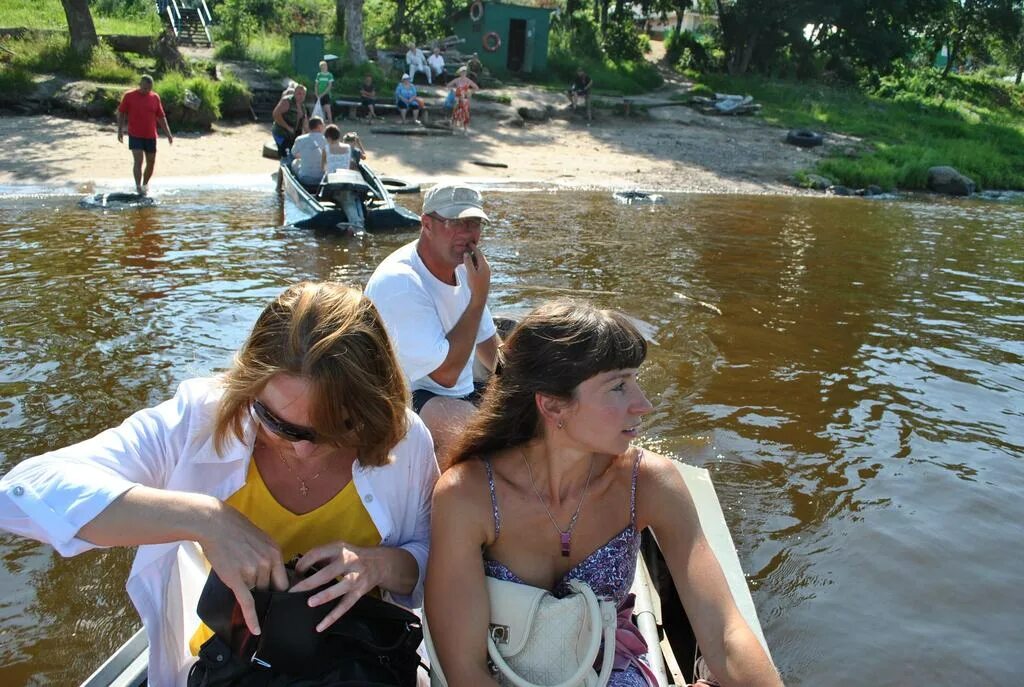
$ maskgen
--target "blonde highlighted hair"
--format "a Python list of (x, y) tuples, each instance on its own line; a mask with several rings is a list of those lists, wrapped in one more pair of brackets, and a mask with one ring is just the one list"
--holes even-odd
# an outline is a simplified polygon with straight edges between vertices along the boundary
[(243, 421), (253, 401), (273, 375), (284, 374), (308, 379), (312, 388), (313, 427), (323, 442), (356, 448), (363, 466), (380, 466), (388, 463), (391, 450), (408, 432), (406, 414), (409, 392), (381, 318), (372, 303), (357, 289), (336, 283), (306, 281), (289, 287), (264, 309), (223, 379), (224, 392), (218, 407), (214, 437), (218, 451), (222, 451), (230, 434), (244, 441)]

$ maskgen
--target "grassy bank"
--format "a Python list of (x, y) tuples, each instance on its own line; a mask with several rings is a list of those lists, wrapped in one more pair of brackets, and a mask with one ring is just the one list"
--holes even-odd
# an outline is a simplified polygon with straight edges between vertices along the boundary
[[(0, 13), (0, 27), (7, 28), (23, 27), (33, 29), (67, 30), (67, 20), (60, 0), (2, 0), (3, 9)], [(100, 34), (155, 35), (159, 33), (162, 27), (153, 5), (149, 11), (117, 16), (107, 16), (93, 9), (93, 17), (96, 30)]]
[(715, 91), (750, 94), (763, 106), (764, 120), (788, 128), (808, 128), (850, 135), (862, 139), (866, 145), (857, 147), (859, 152), (837, 151), (812, 170), (847, 186), (862, 187), (874, 183), (884, 188), (925, 189), (929, 166), (952, 165), (984, 188), (1005, 189), (1024, 189), (1024, 90), (1003, 82), (953, 75), (942, 81), (936, 74), (884, 78), (870, 94), (853, 87), (835, 87), (814, 83), (771, 80), (758, 77), (737, 78), (720, 75), (701, 75), (699, 82)]

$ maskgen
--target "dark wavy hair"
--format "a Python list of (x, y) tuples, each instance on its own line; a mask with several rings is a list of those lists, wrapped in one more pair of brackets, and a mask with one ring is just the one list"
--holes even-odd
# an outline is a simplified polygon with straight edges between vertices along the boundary
[(486, 455), (504, 448), (520, 445), (539, 435), (542, 427), (534, 395), (539, 393), (569, 401), (574, 399), (578, 385), (597, 374), (614, 370), (639, 367), (646, 357), (647, 344), (637, 329), (621, 312), (597, 308), (589, 303), (558, 299), (539, 306), (523, 319), (502, 346), (498, 372), (490, 379), (481, 407), (453, 447), (450, 456), (452, 465), (474, 456)]

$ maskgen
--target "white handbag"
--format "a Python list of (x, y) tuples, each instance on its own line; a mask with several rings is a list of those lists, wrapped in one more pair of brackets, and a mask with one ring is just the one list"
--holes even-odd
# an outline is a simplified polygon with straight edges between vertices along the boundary
[[(518, 687), (603, 687), (608, 683), (614, 662), (616, 610), (613, 602), (598, 599), (588, 584), (573, 579), (568, 583), (573, 592), (560, 600), (544, 589), (487, 577), (486, 581), (491, 613), (487, 642), (489, 657), (497, 672), (495, 678), (500, 684)], [(448, 687), (434, 648), (428, 626), (423, 622), (424, 636), (431, 663), (431, 684), (436, 687)], [(600, 673), (593, 668), (603, 639), (605, 648)]]

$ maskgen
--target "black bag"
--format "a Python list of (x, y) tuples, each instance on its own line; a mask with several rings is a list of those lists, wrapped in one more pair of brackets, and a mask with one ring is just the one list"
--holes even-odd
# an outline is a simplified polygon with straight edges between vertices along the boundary
[(350, 610), (323, 633), (317, 633), (315, 628), (334, 605), (330, 603), (313, 608), (308, 607), (308, 598), (325, 588), (299, 593), (252, 590), (262, 634), (254, 636), (249, 633), (232, 592), (215, 573), (211, 572), (198, 603), (198, 616), (216, 634), (201, 647), (197, 661), (190, 670), (187, 687), (343, 687), (351, 685), (365, 685), (369, 687), (415, 687), (420, 657), (416, 650), (422, 640), (421, 620), (404, 608), (369, 596), (362, 597)]

